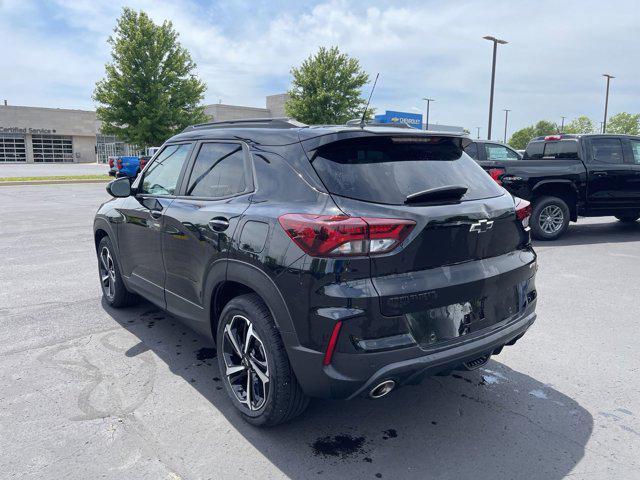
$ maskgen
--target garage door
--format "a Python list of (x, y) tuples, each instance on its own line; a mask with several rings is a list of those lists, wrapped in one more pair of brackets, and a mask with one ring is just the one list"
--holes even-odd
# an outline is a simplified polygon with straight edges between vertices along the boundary
[(0, 162), (26, 162), (26, 152), (24, 135), (10, 134), (0, 133)]
[(54, 162), (58, 163), (65, 162), (73, 162), (73, 151), (72, 136), (44, 135), (32, 135), (32, 141), (34, 158), (34, 162)]

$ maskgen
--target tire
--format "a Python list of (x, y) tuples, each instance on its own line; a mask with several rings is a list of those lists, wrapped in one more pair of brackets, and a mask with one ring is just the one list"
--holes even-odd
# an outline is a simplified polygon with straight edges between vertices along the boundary
[(544, 196), (535, 200), (530, 223), (533, 237), (538, 240), (555, 240), (564, 234), (568, 227), (570, 219), (570, 211), (566, 202), (561, 198), (549, 196)]
[(615, 217), (621, 222), (624, 223), (635, 223), (640, 217), (639, 215), (620, 215)]
[(105, 236), (100, 241), (97, 249), (98, 269), (100, 283), (105, 300), (111, 307), (118, 308), (129, 306), (135, 303), (139, 299), (136, 295), (128, 291), (123, 281), (120, 271), (119, 266), (112, 243), (109, 237)]
[[(274, 426), (285, 422), (301, 414), (308, 405), (308, 397), (303, 393), (292, 369), (281, 338), (269, 310), (257, 294), (246, 294), (234, 298), (223, 308), (217, 328), (216, 342), (220, 372), (226, 391), (234, 405), (246, 421), (257, 426)], [(251, 380), (251, 397), (246, 395), (249, 376)], [(245, 349), (247, 335), (251, 339)], [(232, 338), (234, 337), (237, 347), (233, 346)], [(242, 357), (236, 353), (241, 350)], [(236, 371), (227, 375), (232, 369)]]

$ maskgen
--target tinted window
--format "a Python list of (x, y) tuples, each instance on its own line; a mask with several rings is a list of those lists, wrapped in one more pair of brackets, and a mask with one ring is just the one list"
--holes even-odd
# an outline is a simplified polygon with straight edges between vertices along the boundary
[(369, 138), (339, 141), (321, 148), (313, 158), (313, 165), (330, 192), (339, 195), (366, 201), (390, 204), (403, 204), (408, 195), (433, 188), (452, 185), (461, 185), (469, 188), (462, 200), (471, 200), (502, 195), (503, 190), (492, 180), (478, 164), (462, 151), (460, 139), (443, 137), (424, 137), (416, 139), (385, 137)]
[(530, 142), (527, 146), (525, 151), (524, 158), (527, 159), (538, 159), (542, 157), (544, 150), (544, 142)]
[(485, 144), (486, 156), (487, 160), (518, 160), (519, 158), (516, 152), (502, 145), (492, 144)]
[(190, 177), (187, 195), (193, 196), (217, 198), (233, 196), (247, 191), (248, 165), (241, 145), (224, 143), (205, 143), (200, 148)]
[(179, 145), (169, 145), (160, 153), (149, 167), (145, 171), (143, 180), (141, 186), (141, 193), (157, 195), (174, 195), (179, 175), (190, 150), (192, 144), (181, 144)]
[(525, 154), (525, 158), (530, 159), (539, 159), (543, 158), (558, 159), (565, 159), (569, 158), (574, 159), (578, 159), (578, 144), (577, 140), (563, 140), (559, 141), (539, 142), (531, 142), (527, 147)]
[(479, 159), (478, 154), (478, 148), (476, 143), (472, 143), (465, 147), (464, 149), (465, 153), (475, 160)]
[(592, 138), (591, 142), (592, 150), (592, 155), (593, 161), (598, 163), (619, 164), (623, 164), (623, 156), (622, 143), (620, 139), (610, 138)]
[(633, 160), (635, 164), (640, 164), (640, 140), (630, 140), (631, 148), (632, 148)]

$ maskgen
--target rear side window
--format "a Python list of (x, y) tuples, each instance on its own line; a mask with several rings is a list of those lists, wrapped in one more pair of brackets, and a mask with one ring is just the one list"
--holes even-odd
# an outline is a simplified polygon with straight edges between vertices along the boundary
[(320, 148), (313, 157), (312, 163), (328, 190), (333, 194), (365, 201), (388, 204), (403, 204), (409, 195), (430, 189), (444, 186), (461, 185), (469, 188), (461, 200), (473, 200), (498, 196), (504, 192), (486, 173), (479, 165), (463, 152), (458, 138), (438, 137), (368, 137), (338, 141)]
[(241, 145), (225, 143), (206, 143), (201, 146), (191, 173), (186, 195), (198, 197), (219, 198), (234, 196), (246, 192), (250, 183), (250, 177), (247, 159)]
[(476, 143), (471, 143), (466, 147), (464, 149), (465, 153), (475, 160), (479, 159), (478, 154), (478, 148)]
[(633, 158), (634, 163), (640, 165), (640, 140), (637, 140), (631, 139), (630, 142), (632, 150)]
[(622, 164), (624, 161), (622, 145), (621, 139), (613, 138), (591, 138), (592, 156), (593, 161), (597, 163), (618, 164)]
[(525, 158), (532, 159), (539, 159), (543, 158), (556, 159), (578, 159), (578, 142), (575, 140), (560, 140), (562, 141), (538, 142), (531, 142), (527, 147), (525, 154)]

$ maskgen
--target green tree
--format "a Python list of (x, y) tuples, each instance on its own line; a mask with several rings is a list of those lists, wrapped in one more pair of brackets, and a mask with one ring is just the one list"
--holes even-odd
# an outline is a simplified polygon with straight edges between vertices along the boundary
[[(369, 80), (369, 76), (361, 68), (358, 60), (340, 52), (337, 46), (329, 49), (321, 47), (315, 55), (310, 55), (300, 66), (290, 69), (293, 77), (292, 85), (288, 93), (290, 98), (285, 105), (286, 114), (306, 124), (342, 124), (351, 119), (360, 118), (367, 102), (361, 96), (363, 87)], [(367, 113), (367, 119), (372, 115), (370, 109)]]
[(640, 135), (640, 114), (631, 114), (624, 112), (611, 116), (606, 125), (606, 133), (615, 134)]
[(528, 143), (535, 135), (535, 130), (533, 126), (529, 126), (516, 131), (512, 135), (507, 143), (515, 149), (525, 149)]
[(544, 136), (556, 133), (559, 131), (558, 125), (553, 122), (542, 120), (533, 125), (523, 128), (513, 133), (508, 142), (514, 149), (525, 149), (531, 139), (538, 136)]
[(596, 130), (595, 123), (588, 117), (583, 115), (574, 119), (568, 124), (564, 128), (563, 133), (576, 134), (585, 134), (594, 133)]
[(208, 120), (201, 105), (206, 86), (194, 73), (196, 65), (188, 52), (178, 41), (178, 34), (168, 20), (159, 25), (155, 24), (146, 13), (124, 8), (112, 35), (107, 39), (112, 48), (111, 61), (105, 65), (106, 76), (96, 83), (93, 99), (100, 104), (97, 108), (97, 118), (102, 121), (102, 133), (113, 135), (129, 143), (142, 147), (159, 145), (172, 135), (189, 125)]

